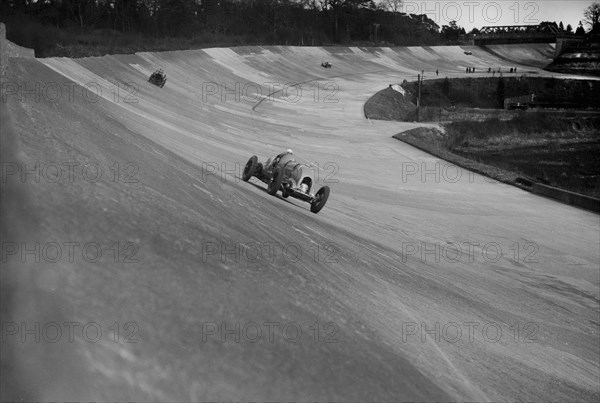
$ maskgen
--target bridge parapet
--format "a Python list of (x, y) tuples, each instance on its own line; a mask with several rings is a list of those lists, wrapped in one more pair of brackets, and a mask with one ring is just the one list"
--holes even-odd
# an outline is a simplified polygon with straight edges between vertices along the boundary
[(501, 44), (524, 43), (552, 43), (556, 42), (556, 34), (552, 33), (528, 33), (506, 32), (498, 32), (500, 33), (479, 34), (475, 36), (474, 41), (475, 45)]

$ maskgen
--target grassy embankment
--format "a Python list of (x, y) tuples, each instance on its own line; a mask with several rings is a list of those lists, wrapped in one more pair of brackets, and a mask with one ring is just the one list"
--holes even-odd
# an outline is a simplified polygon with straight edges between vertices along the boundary
[[(482, 102), (494, 96), (498, 78), (492, 79), (465, 79), (451, 80), (451, 86), (457, 89), (456, 93), (450, 92), (453, 99), (442, 93), (441, 87), (433, 81), (423, 93), (424, 105), (430, 100), (435, 106), (429, 108), (437, 113), (421, 113), (421, 117), (431, 118), (422, 120), (437, 121), (439, 115), (436, 109), (444, 110), (443, 131), (424, 128), (410, 130), (395, 137), (451, 162), (508, 183), (514, 183), (518, 177), (523, 177), (571, 191), (598, 198), (600, 194), (600, 115), (594, 111), (600, 102), (596, 95), (600, 83), (586, 81), (542, 79), (530, 79), (526, 84), (523, 78), (519, 84), (531, 91), (538, 91), (539, 97), (548, 102), (558, 98), (564, 103), (578, 103), (582, 108), (586, 106), (592, 109), (585, 112), (560, 110), (546, 111), (509, 111), (497, 109), (473, 109), (473, 102), (489, 105), (498, 104), (498, 99)], [(390, 120), (413, 121), (416, 116), (410, 93), (405, 97), (389, 88), (375, 95), (365, 106), (366, 117)], [(511, 88), (511, 80), (505, 80), (506, 96), (523, 95), (522, 89)], [(478, 92), (464, 90), (469, 87), (478, 88)], [(447, 108), (452, 101), (456, 109)], [(492, 94), (481, 92), (486, 87)], [(410, 91), (412, 84), (403, 86)]]

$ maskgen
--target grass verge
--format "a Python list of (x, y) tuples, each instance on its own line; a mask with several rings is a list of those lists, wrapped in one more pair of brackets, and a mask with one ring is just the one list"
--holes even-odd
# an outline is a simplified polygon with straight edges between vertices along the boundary
[(553, 118), (545, 114), (525, 113), (512, 120), (502, 121), (497, 119), (481, 122), (454, 122), (444, 125), (444, 132), (428, 128), (419, 128), (398, 134), (394, 137), (454, 164), (501, 181), (522, 187), (516, 180), (520, 177), (591, 197), (600, 199), (600, 117), (569, 119), (559, 117)]

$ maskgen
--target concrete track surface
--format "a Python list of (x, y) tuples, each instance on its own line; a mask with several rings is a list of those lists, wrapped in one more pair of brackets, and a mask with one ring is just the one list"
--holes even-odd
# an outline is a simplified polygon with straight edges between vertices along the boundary
[[(376, 91), (425, 71), (426, 78), (464, 75), (465, 67), (518, 68), (519, 74), (550, 75), (540, 69), (554, 53), (548, 44), (475, 48), (327, 48), (251, 47), (109, 56), (83, 59), (12, 59), (6, 83), (22, 85), (8, 88), (2, 106), (3, 199), (2, 204), (2, 400), (171, 401), (239, 400), (398, 401), (599, 400), (599, 216), (459, 169), (390, 137), (418, 124), (365, 120), (362, 105)], [(319, 186), (331, 186), (329, 202), (317, 216), (301, 201), (269, 196), (261, 182), (242, 183), (240, 173), (251, 154), (264, 159), (288, 148), (313, 163)], [(147, 83), (149, 73), (161, 66), (169, 76), (163, 89)], [(321, 61), (331, 61), (333, 69), (320, 68)]]

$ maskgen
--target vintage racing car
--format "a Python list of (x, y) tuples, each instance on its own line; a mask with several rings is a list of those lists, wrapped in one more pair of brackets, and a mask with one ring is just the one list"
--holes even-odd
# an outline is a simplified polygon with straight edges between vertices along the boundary
[(291, 196), (309, 203), (311, 212), (318, 213), (325, 205), (328, 199), (330, 192), (330, 188), (326, 186), (321, 187), (314, 195), (311, 190), (314, 184), (313, 178), (310, 174), (312, 168), (307, 165), (296, 162), (291, 153), (282, 153), (273, 159), (269, 158), (264, 164), (258, 161), (257, 155), (252, 156), (248, 161), (243, 171), (242, 178), (246, 182), (253, 176), (257, 178), (268, 185), (267, 190), (269, 194), (274, 195), (281, 189), (283, 199)]
[(322, 67), (327, 68), (331, 68), (332, 66), (332, 64), (328, 61), (324, 62), (322, 62), (321, 65)]
[(151, 75), (148, 80), (149, 82), (162, 88), (165, 84), (167, 80), (166, 74), (164, 73), (162, 69), (160, 69), (151, 74)]

